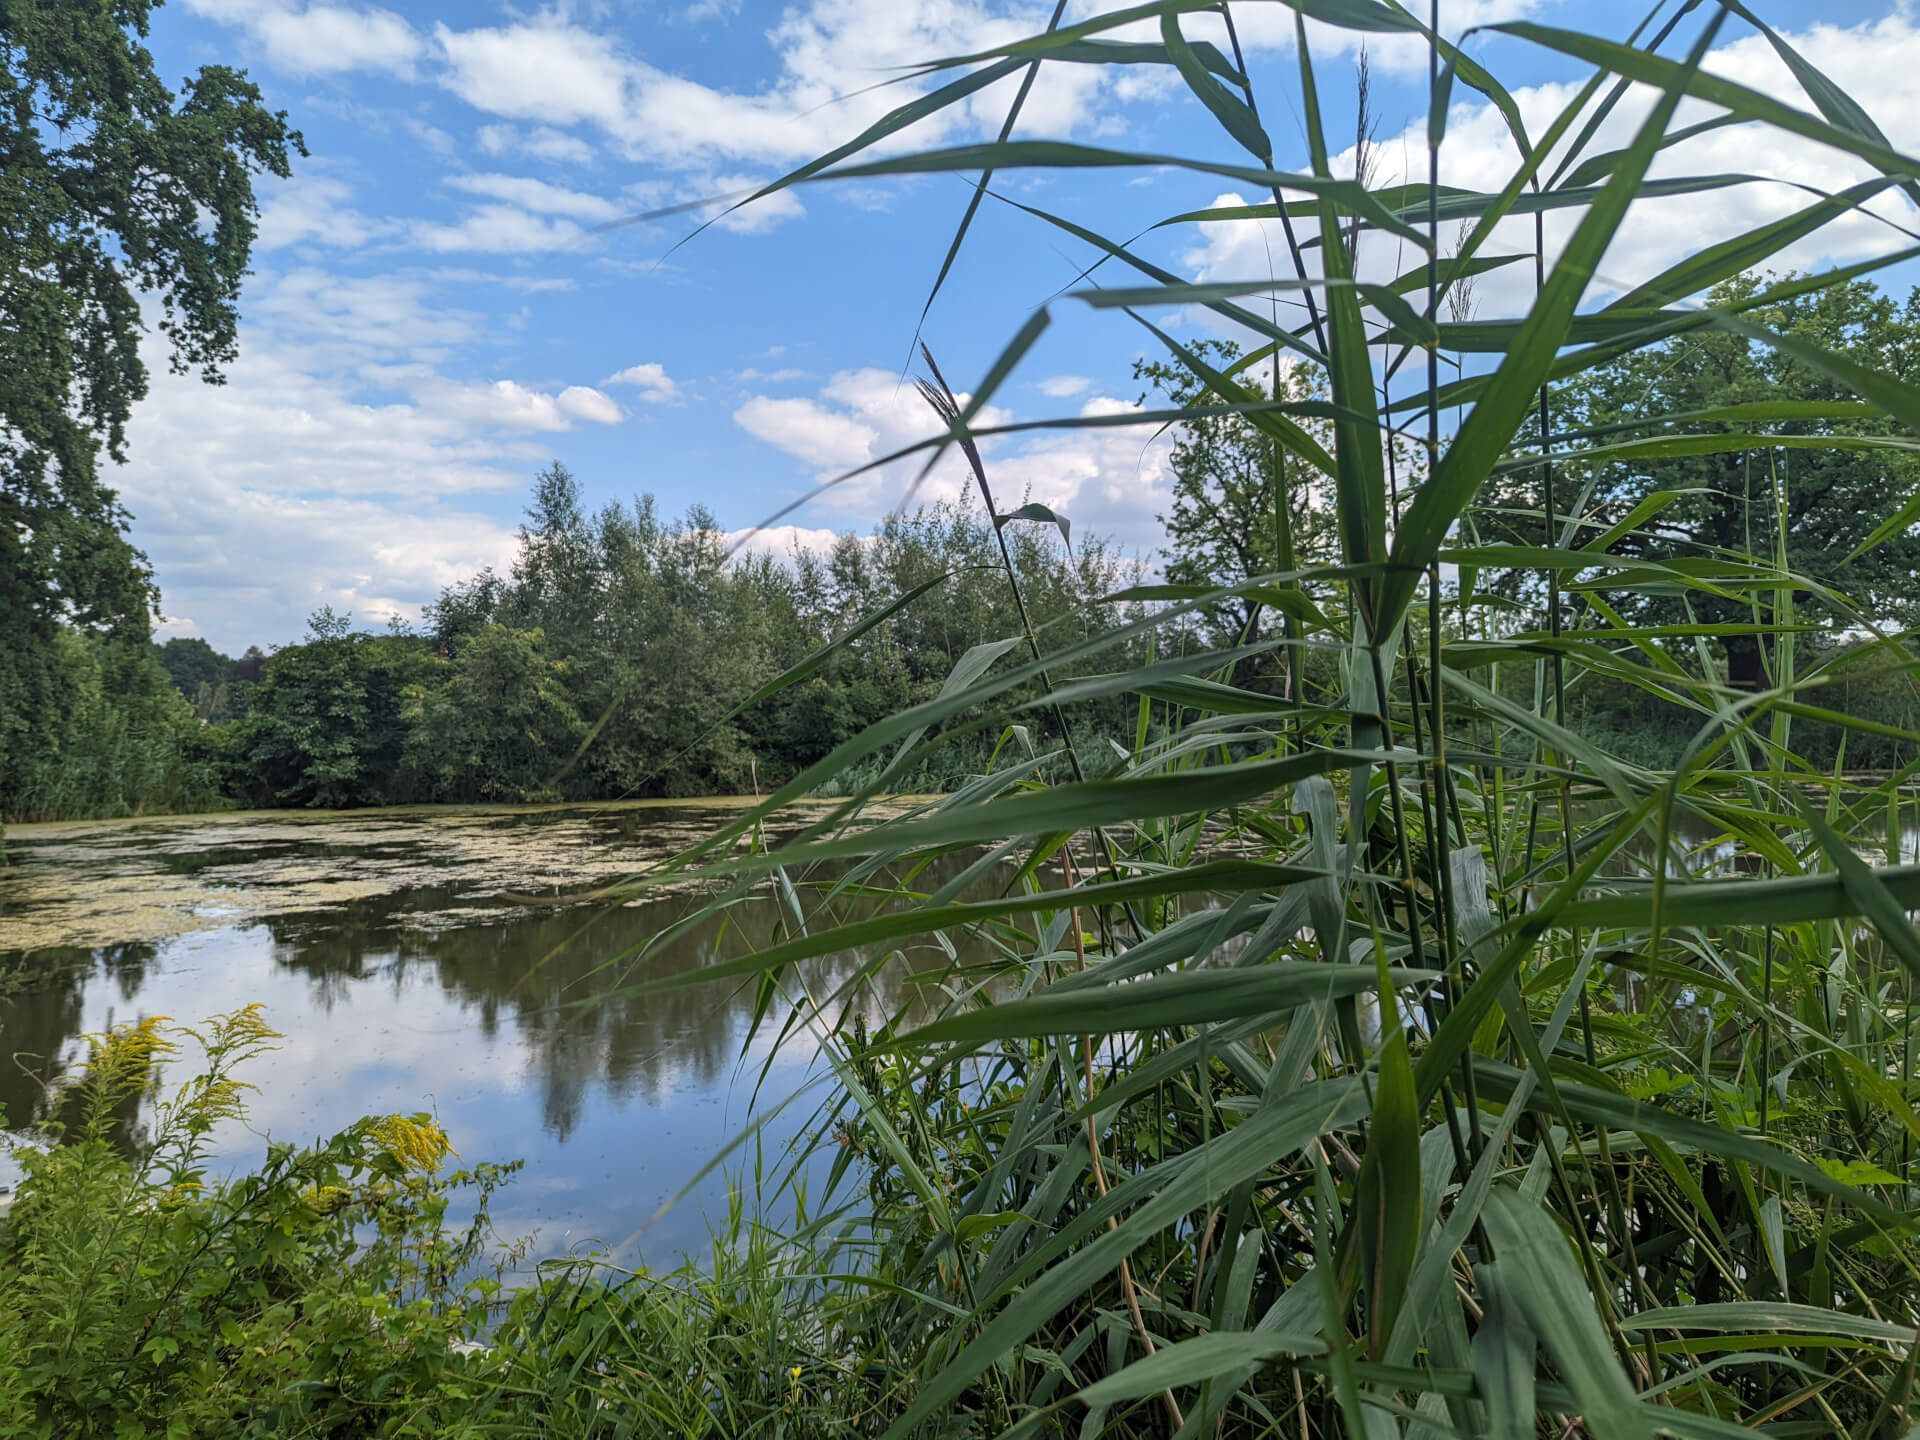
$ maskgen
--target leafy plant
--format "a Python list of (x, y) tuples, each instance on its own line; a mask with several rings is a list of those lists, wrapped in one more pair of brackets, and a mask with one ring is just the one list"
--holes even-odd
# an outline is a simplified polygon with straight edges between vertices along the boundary
[[(1755, 136), (1793, 135), (1871, 169), (1873, 194), (1920, 174), (1849, 97), (1742, 6), (1685, 7), (1625, 44), (1528, 22), (1487, 27), (1506, 41), (1593, 68), (1559, 111), (1532, 125), (1497, 79), (1404, 8), (1371, 0), (1291, 5), (1308, 171), (1279, 172), (1229, 5), (1149, 2), (924, 67), (931, 88), (845, 147), (764, 187), (956, 172), (979, 180), (955, 245), (986, 198), (1081, 247), (1094, 278), (1069, 294), (1165, 352), (1179, 404), (1142, 425), (1249, 425), (1333, 503), (1338, 559), (1259, 575), (1211, 574), (1125, 596), (1156, 607), (1113, 631), (1032, 648), (1023, 628), (958, 660), (943, 690), (852, 735), (715, 836), (635, 885), (717, 880), (720, 908), (769, 880), (792, 915), (786, 937), (756, 954), (634, 989), (741, 980), (788, 992), (841, 1080), (814, 1145), (855, 1149), (874, 1169), (834, 1194), (872, 1294), (860, 1354), (913, 1376), (879, 1433), (1199, 1435), (1903, 1434), (1912, 1426), (1914, 1321), (1912, 996), (1920, 874), (1900, 863), (1909, 771), (1853, 780), (1807, 765), (1794, 744), (1810, 722), (1910, 745), (1920, 736), (1823, 705), (1833, 659), (1796, 647), (1801, 615), (1817, 610), (1893, 673), (1912, 673), (1911, 639), (1840, 575), (1803, 573), (1780, 520), (1699, 553), (1677, 549), (1652, 506), (1569, 500), (1560, 487), (1599, 463), (1609, 418), (1563, 407), (1570, 386), (1658, 347), (1730, 338), (1818, 375), (1868, 428), (1782, 427), (1802, 413), (1636, 410), (1646, 456), (1764, 454), (1912, 448), (1920, 392), (1811, 331), (1773, 329), (1768, 317), (1914, 253), (1716, 291), (1859, 202), (1857, 190), (1692, 254), (1609, 298), (1592, 278), (1637, 200), (1718, 190), (1738, 177), (1673, 174), (1682, 101)], [(1014, 135), (1024, 87), (993, 144), (902, 149), (913, 123), (1050, 64), (1161, 64), (1219, 124), (1219, 154), (1139, 155)], [(1271, 200), (1127, 222), (1135, 237), (1198, 220), (1274, 221), (1286, 231), (1285, 273), (1203, 285), (1000, 182), (1026, 171), (1106, 172), (1150, 166), (1255, 185)], [(1333, 173), (1315, 25), (1424, 43), (1433, 61), (1427, 173), (1382, 185)], [(1065, 703), (1122, 697), (1134, 723), (1099, 722), (1117, 768), (1086, 780), (1061, 741), (1002, 751), (946, 798), (876, 820), (861, 808), (905, 767), (965, 734), (1010, 734)], [(878, 967), (900, 947), (976, 957), (921, 986), (934, 1015), (902, 1010), (860, 1034), (861, 975), (833, 994), (803, 993), (795, 966), (812, 955), (856, 951)], [(1457, 89), (1478, 91), (1511, 132), (1519, 168), (1498, 192), (1440, 187), (1439, 160)], [(1622, 755), (1569, 723), (1582, 688), (1640, 695), (1686, 737), (1675, 753)], [(960, 448), (986, 488), (977, 420), (1050, 323), (1032, 314), (914, 462)], [(1794, 104), (1721, 77), (1702, 62), (1732, 23), (1756, 29), (1801, 86)], [(1132, 650), (1259, 597), (1297, 621), (1230, 645)], [(1250, 655), (1335, 659), (1331, 694), (1285, 698), (1234, 681)], [(728, 858), (730, 846), (792, 800), (826, 786), (852, 793), (793, 842)], [(1457, 287), (1518, 260), (1539, 282), (1523, 314), (1476, 318)], [(893, 904), (852, 925), (809, 925), (796, 896), (849, 884), (845, 865)], [(1155, 307), (1204, 308), (1255, 343), (1230, 363), (1153, 324)], [(1521, 535), (1496, 532), (1498, 485), (1537, 477), (1538, 512)], [(1326, 401), (1242, 379), (1260, 366), (1323, 374)], [(1711, 856), (1680, 854), (1671, 822), (1683, 807), (1717, 832)], [(980, 858), (958, 881), (919, 888), (930, 859), (972, 846)], [(1759, 684), (1723, 662), (1752, 636), (1765, 660)], [(1517, 573), (1539, 623), (1484, 582)], [(1558, 251), (1544, 248), (1547, 211), (1574, 222)], [(1376, 276), (1368, 258), (1398, 251), (1412, 263)], [(1650, 593), (1686, 618), (1640, 613)]]
[[(206, 1144), (215, 1125), (241, 1117), (247, 1086), (235, 1073), (278, 1040), (253, 1006), (176, 1033), (158, 1016), (89, 1038), (85, 1069), (54, 1102), (49, 1144), (15, 1146), (25, 1176), (0, 1241), (0, 1411), (8, 1436), (442, 1435), (472, 1433), (473, 1398), (487, 1393), (464, 1343), (483, 1325), (496, 1285), (475, 1269), (487, 1256), (486, 1198), (506, 1172), (492, 1167), (441, 1177), (448, 1141), (427, 1116), (370, 1118), (309, 1149), (273, 1144), (261, 1169), (227, 1183), (208, 1173)], [(204, 1068), (162, 1104), (159, 1069), (182, 1051), (178, 1034), (199, 1044)], [(451, 1197), (473, 1190), (474, 1215), (464, 1232), (445, 1229)]]

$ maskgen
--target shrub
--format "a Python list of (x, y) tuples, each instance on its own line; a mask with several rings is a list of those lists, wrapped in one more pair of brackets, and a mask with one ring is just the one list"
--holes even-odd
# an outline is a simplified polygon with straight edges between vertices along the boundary
[[(59, 1099), (46, 1144), (17, 1147), (25, 1175), (0, 1253), (0, 1434), (37, 1437), (454, 1435), (466, 1433), (492, 1361), (460, 1353), (484, 1321), (496, 1281), (471, 1278), (484, 1248), (488, 1194), (503, 1172), (491, 1168), (440, 1176), (448, 1142), (428, 1116), (368, 1118), (310, 1149), (272, 1144), (260, 1170), (226, 1184), (209, 1183), (205, 1141), (216, 1123), (239, 1115), (247, 1088), (234, 1072), (276, 1040), (255, 1005), (180, 1033), (203, 1046), (205, 1069), (155, 1112), (149, 1134), (136, 1130), (134, 1117), (156, 1099), (160, 1064), (178, 1054), (179, 1041), (155, 1018), (92, 1038), (86, 1070)], [(450, 1197), (465, 1189), (477, 1196), (475, 1220), (461, 1233), (443, 1231)]]

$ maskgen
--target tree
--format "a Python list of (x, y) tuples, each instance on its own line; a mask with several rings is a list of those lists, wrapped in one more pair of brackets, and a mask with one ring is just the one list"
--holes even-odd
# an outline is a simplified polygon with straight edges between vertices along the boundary
[(217, 382), (235, 352), (238, 298), (256, 229), (255, 174), (289, 174), (289, 153), (304, 153), (300, 137), (243, 74), (222, 66), (203, 67), (178, 96), (162, 83), (143, 44), (154, 0), (5, 0), (0, 5), (0, 248), (7, 260), (0, 281), (0, 751), (0, 810), (17, 786), (17, 760), (33, 729), (33, 710), (60, 669), (53, 642), (62, 624), (144, 645), (157, 592), (145, 559), (126, 538), (127, 512), (97, 470), (100, 451), (124, 460), (126, 423), (149, 380), (140, 352), (144, 297), (153, 302), (174, 370)]
[[(1777, 504), (1784, 506), (1784, 551), (1789, 568), (1843, 594), (1877, 618), (1908, 626), (1920, 621), (1920, 539), (1909, 526), (1861, 556), (1851, 553), (1920, 486), (1920, 455), (1899, 448), (1831, 449), (1767, 444), (1770, 438), (1869, 437), (1912, 439), (1903, 428), (1860, 407), (1854, 392), (1790, 354), (1736, 334), (1704, 327), (1598, 367), (1553, 392), (1552, 423), (1564, 435), (1605, 428), (1591, 440), (1568, 439), (1561, 448), (1610, 445), (1653, 434), (1759, 432), (1765, 439), (1726, 453), (1573, 462), (1556, 467), (1553, 496), (1562, 522), (1584, 493), (1582, 544), (1660, 491), (1674, 497), (1658, 514), (1612, 544), (1613, 553), (1658, 560), (1717, 554), (1772, 556), (1781, 533)], [(1842, 355), (1874, 371), (1912, 383), (1920, 378), (1920, 289), (1901, 306), (1866, 282), (1852, 281), (1749, 312), (1756, 324)], [(1745, 599), (1650, 589), (1609, 593), (1609, 599), (1630, 619), (1647, 624), (1750, 624), (1771, 596)], [(1545, 497), (1537, 467), (1494, 488), (1479, 521), (1482, 536), (1542, 543)], [(1648, 418), (1775, 400), (1818, 405), (1826, 415), (1762, 423), (1747, 420), (1672, 424)], [(1764, 685), (1765, 657), (1759, 636), (1730, 634), (1721, 641), (1730, 682), (1750, 689)], [(1798, 618), (1847, 629), (1846, 615), (1807, 590), (1797, 597)], [(1712, 291), (1708, 304), (1724, 305), (1750, 297), (1763, 282), (1746, 275)]]
[(408, 698), (431, 663), (419, 638), (352, 632), (349, 617), (324, 606), (310, 618), (308, 639), (274, 653), (232, 744), (238, 758), (245, 764), (252, 800), (270, 803), (338, 808), (408, 801), (413, 772), (404, 764), (417, 711)]
[(157, 658), (181, 694), (191, 701), (202, 685), (219, 686), (229, 682), (233, 663), (230, 658), (214, 649), (205, 639), (198, 637), (174, 637), (156, 647)]
[(558, 784), (570, 769), (585, 729), (565, 692), (565, 666), (548, 660), (541, 631), (517, 631), (493, 623), (471, 633), (451, 661), (451, 676), (443, 686), (417, 685), (410, 700), (419, 717), (409, 737), (409, 763), (428, 779), (433, 796), (440, 799), (520, 802), (558, 798)]
[[(1172, 509), (1159, 517), (1168, 534), (1166, 576), (1172, 583), (1218, 586), (1337, 560), (1334, 521), (1322, 497), (1323, 476), (1300, 457), (1287, 453), (1246, 417), (1226, 415), (1194, 417), (1179, 424), (1169, 463), (1174, 477)], [(1207, 407), (1216, 403), (1209, 388), (1184, 365), (1137, 361), (1134, 378), (1148, 381), (1172, 408)], [(1284, 618), (1258, 599), (1242, 597), (1221, 606), (1211, 617), (1228, 643), (1256, 643), (1284, 625)], [(1297, 365), (1279, 374), (1281, 399), (1303, 401), (1319, 398), (1323, 387), (1317, 373)], [(1202, 341), (1196, 350), (1219, 369), (1229, 369), (1239, 352), (1230, 341)], [(1243, 372), (1237, 380), (1260, 400), (1272, 394), (1255, 376)], [(1328, 425), (1316, 419), (1305, 426), (1324, 447), (1332, 443)]]

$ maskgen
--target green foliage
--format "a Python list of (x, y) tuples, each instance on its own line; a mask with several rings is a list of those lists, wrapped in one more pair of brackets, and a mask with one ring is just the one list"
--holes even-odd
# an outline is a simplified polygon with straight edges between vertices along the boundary
[(413, 775), (404, 764), (410, 740), (409, 716), (418, 708), (409, 696), (433, 665), (419, 641), (403, 635), (375, 636), (351, 631), (349, 619), (324, 607), (312, 617), (308, 642), (279, 651), (265, 664), (263, 681), (251, 697), (249, 711), (225, 743), (236, 764), (235, 787), (253, 803), (317, 806), (333, 808), (395, 802), (413, 798)]
[[(8, 283), (0, 289), (0, 815), (121, 813), (150, 804), (192, 803), (193, 786), (178, 786), (164, 800), (153, 792), (151, 774), (189, 765), (181, 754), (156, 757), (157, 727), (134, 706), (108, 705), (128, 722), (76, 754), (56, 748), (78, 702), (64, 690), (76, 682), (62, 627), (144, 649), (156, 594), (145, 558), (126, 540), (127, 513), (97, 470), (100, 449), (121, 460), (130, 408), (146, 393), (140, 294), (156, 299), (175, 368), (215, 380), (236, 351), (236, 304), (256, 232), (255, 174), (285, 175), (301, 140), (238, 71), (204, 66), (179, 96), (163, 85), (143, 44), (153, 4), (142, 0), (105, 5), (9, 0), (0, 13), (0, 230), (6, 237)], [(57, 775), (70, 764), (84, 773), (71, 787)]]
[(155, 647), (158, 660), (178, 691), (192, 705), (196, 718), (210, 723), (228, 719), (234, 706), (234, 661), (214, 649), (209, 642), (199, 637), (173, 637)]
[[(1776, 99), (1702, 69), (1730, 14), (1683, 11), (1644, 49), (1525, 23), (1494, 30), (1600, 68), (1534, 127), (1492, 76), (1430, 36), (1436, 72), (1488, 94), (1523, 160), (1499, 193), (1334, 181), (1310, 31), (1298, 26), (1299, 91), (1265, 107), (1301, 115), (1315, 173), (1273, 173), (1240, 56), (1198, 50), (1172, 4), (1098, 15), (959, 61), (974, 68), (768, 191), (816, 177), (1065, 170), (1077, 196), (1101, 169), (1168, 166), (1258, 185), (1274, 202), (1125, 220), (1127, 235), (1200, 220), (1285, 218), (1293, 271), (1277, 281), (1194, 286), (1073, 218), (1015, 206), (1105, 270), (1079, 297), (1165, 344), (1182, 431), (1187, 575), (1129, 627), (958, 656), (948, 683), (877, 722), (705, 842), (623, 890), (716, 881), (715, 924), (748, 885), (776, 876), (783, 896), (844, 890), (851, 863), (879, 913), (833, 927), (801, 920), (754, 954), (618, 992), (757, 980), (771, 995), (808, 955), (914, 953), (919, 1002), (872, 1017), (858, 977), (806, 999), (815, 1039), (841, 1083), (785, 1183), (834, 1158), (826, 1204), (865, 1261), (835, 1268), (853, 1353), (908, 1374), (877, 1434), (1271, 1436), (1910, 1434), (1915, 1422), (1914, 1001), (1920, 871), (1900, 863), (1919, 817), (1907, 775), (1842, 775), (1864, 751), (1904, 767), (1920, 744), (1905, 703), (1916, 661), (1905, 619), (1920, 391), (1906, 382), (1903, 321), (1849, 275), (1738, 280), (1849, 207), (1838, 200), (1685, 258), (1608, 305), (1591, 288), (1687, 97), (1751, 128), (1809, 137), (1875, 168), (1874, 192), (1917, 173), (1852, 101), (1768, 31), (1803, 94)], [(1218, 153), (1187, 161), (1028, 138), (916, 154), (900, 136), (1008, 65), (1162, 63), (1220, 124)], [(1244, 619), (1293, 580), (1226, 527), (1206, 538), (1202, 500), (1271, 503), (1249, 476), (1260, 446), (1218, 413), (1229, 408), (1321, 486), (1338, 519), (1342, 563), (1282, 632)], [(1113, 749), (1115, 768), (1088, 781), (1060, 736), (997, 756), (986, 780), (874, 820), (888, 760), (1097, 697), (1135, 706), (1090, 714), (1071, 739)], [(1239, 377), (1144, 321), (1153, 306), (1202, 306), (1330, 376), (1332, 451)], [(1497, 264), (1523, 197), (1527, 209), (1575, 211), (1524, 315), (1476, 322), (1447, 284)], [(736, 848), (801, 793), (835, 786), (848, 802), (772, 850)], [(1048, 323), (1029, 316), (936, 443), (955, 444)], [(1302, 642), (1325, 690), (1283, 699), (1234, 681)], [(1422, 35), (1414, 12), (1364, 3), (1308, 6), (1319, 25)], [(1637, 82), (1652, 96), (1625, 146), (1600, 150), (1601, 120)], [(1348, 283), (1349, 257), (1425, 246), (1387, 286)], [(1426, 435), (1425, 478), (1397, 496), (1396, 437)], [(964, 880), (922, 889), (936, 858), (991, 846)], [(1667, 169), (1657, 183), (1670, 196), (1736, 183)], [(1443, 143), (1449, 98), (1438, 86), (1428, 136)], [(1160, 47), (1114, 34), (1158, 18)], [(1676, 844), (1677, 812), (1707, 836)], [(1272, 318), (1307, 292), (1301, 323)]]
[[(361, 635), (329, 610), (317, 615), (308, 641), (276, 652), (244, 699), (250, 713), (221, 734), (232, 790), (252, 803), (342, 805), (734, 793), (791, 776), (888, 713), (937, 693), (957, 659), (975, 645), (1020, 631), (1019, 611), (988, 578), (1000, 555), (991, 529), (971, 504), (940, 504), (889, 517), (868, 540), (844, 535), (826, 555), (731, 556), (710, 517), (696, 510), (682, 526), (661, 521), (650, 498), (586, 514), (576, 479), (557, 463), (539, 476), (511, 574), (486, 573), (446, 590), (428, 614), (430, 635)], [(1007, 546), (1036, 624), (1056, 644), (1081, 641), (1115, 622), (1102, 600), (1131, 574), (1099, 539), (1084, 537), (1071, 553), (1036, 526), (1009, 530)], [(993, 739), (976, 737), (893, 775), (896, 785), (943, 789), (986, 765)], [(747, 706), (756, 688), (817, 652), (823, 655), (804, 683)], [(879, 614), (895, 595), (918, 590), (916, 601), (839, 644), (853, 617)]]
[(57, 818), (100, 818), (212, 807), (219, 803), (216, 771), (199, 723), (146, 642), (125, 642), (61, 627), (46, 646), (34, 646), (0, 661), (0, 819), (18, 822)]
[[(1205, 379), (1181, 361), (1139, 360), (1134, 365), (1135, 378), (1147, 381), (1157, 394), (1142, 397), (1180, 411), (1201, 411), (1179, 425), (1169, 459), (1174, 478), (1172, 509), (1160, 517), (1168, 534), (1166, 578), (1174, 583), (1218, 585), (1328, 563), (1338, 556), (1332, 515), (1316, 491), (1313, 472), (1244, 414), (1204, 414), (1213, 404)], [(1303, 364), (1277, 369), (1280, 391), (1277, 397), (1253, 375), (1239, 375), (1237, 385), (1256, 403), (1296, 403), (1324, 398), (1324, 380)], [(1222, 597), (1219, 614), (1229, 637), (1261, 638), (1266, 607), (1259, 599), (1239, 595)], [(1204, 341), (1192, 347), (1193, 354), (1223, 371), (1233, 369), (1241, 352), (1229, 341)], [(1323, 447), (1331, 442), (1330, 426), (1315, 419), (1305, 427)], [(1277, 628), (1284, 618), (1276, 612), (1268, 622)]]
[[(153, 1437), (548, 1437), (728, 1440), (748, 1434), (824, 1440), (865, 1435), (899, 1403), (898, 1377), (847, 1352), (860, 1306), (822, 1299), (817, 1274), (836, 1251), (831, 1241), (787, 1242), (732, 1210), (717, 1233), (709, 1262), (660, 1273), (616, 1274), (583, 1257), (541, 1264), (507, 1294), (497, 1278), (520, 1250), (489, 1251), (488, 1198), (517, 1166), (446, 1173), (450, 1141), (426, 1115), (371, 1117), (310, 1148), (271, 1144), (260, 1168), (224, 1180), (210, 1175), (206, 1150), (214, 1126), (244, 1118), (243, 1067), (278, 1040), (254, 1005), (181, 1033), (155, 1018), (87, 1038), (84, 1068), (50, 1102), (59, 1119), (13, 1151), (26, 1173), (0, 1235), (0, 1434), (27, 1440)], [(197, 1043), (199, 1072), (168, 1099), (161, 1068), (181, 1056), (181, 1036)]]
[[(1914, 575), (1920, 568), (1920, 538), (1905, 524), (1860, 554), (1862, 544), (1920, 485), (1920, 460), (1905, 426), (1861, 402), (1852, 389), (1802, 355), (1727, 329), (1701, 328), (1621, 355), (1553, 388), (1553, 423), (1567, 459), (1553, 469), (1559, 517), (1576, 522), (1576, 547), (1635, 515), (1637, 505), (1667, 500), (1609, 546), (1616, 555), (1659, 560), (1772, 554), (1783, 537), (1787, 569), (1848, 599), (1837, 607), (1814, 587), (1799, 588), (1799, 618), (1843, 633), (1857, 626), (1859, 613), (1902, 626), (1920, 621)], [(1741, 312), (1766, 330), (1910, 383), (1920, 379), (1920, 289), (1899, 304), (1863, 278), (1769, 301), (1762, 294), (1796, 278), (1745, 274), (1722, 282), (1705, 297), (1707, 305)], [(1650, 589), (1617, 596), (1620, 612), (1643, 625), (1777, 623), (1761, 597)], [(1479, 522), (1483, 535), (1541, 544), (1545, 498), (1538, 466), (1513, 472), (1488, 489)], [(1732, 676), (1748, 689), (1762, 686), (1767, 666), (1759, 636), (1742, 634), (1718, 641)]]
[(463, 637), (449, 664), (450, 679), (416, 685), (408, 700), (408, 761), (434, 798), (524, 801), (556, 798), (556, 786), (587, 732), (565, 688), (565, 665), (548, 659), (542, 631), (514, 631), (493, 623)]
[[(91, 1038), (88, 1063), (60, 1108), (68, 1122), (45, 1143), (15, 1147), (26, 1174), (0, 1240), (0, 1430), (13, 1437), (52, 1437), (431, 1436), (472, 1434), (471, 1399), (488, 1388), (462, 1342), (482, 1324), (493, 1286), (470, 1278), (486, 1242), (486, 1196), (504, 1175), (497, 1169), (440, 1177), (447, 1141), (425, 1116), (368, 1119), (309, 1149), (274, 1144), (260, 1170), (226, 1183), (208, 1177), (205, 1142), (215, 1124), (240, 1117), (246, 1087), (235, 1072), (277, 1039), (252, 1006), (187, 1032), (204, 1051), (203, 1070), (155, 1113), (151, 1133), (129, 1146), (127, 1117), (158, 1100), (160, 1067), (179, 1047), (155, 1019)], [(444, 1230), (450, 1196), (474, 1191), (475, 1217), (463, 1233)]]

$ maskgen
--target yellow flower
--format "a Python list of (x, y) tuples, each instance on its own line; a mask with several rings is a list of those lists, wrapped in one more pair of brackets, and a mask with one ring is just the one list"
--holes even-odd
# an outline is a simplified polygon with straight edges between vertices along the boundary
[(373, 1126), (372, 1136), (381, 1147), (405, 1168), (425, 1173), (436, 1169), (448, 1154), (455, 1154), (444, 1131), (434, 1122), (392, 1114)]
[(794, 1365), (790, 1372), (792, 1378), (797, 1382), (802, 1374), (802, 1366)]
[(178, 1045), (162, 1033), (161, 1029), (172, 1017), (155, 1014), (130, 1025), (115, 1027), (106, 1032), (85, 1036), (89, 1051), (86, 1072), (88, 1081), (111, 1097), (122, 1098), (143, 1092), (152, 1081), (155, 1064), (178, 1053)]
[(317, 1213), (324, 1215), (332, 1214), (346, 1206), (352, 1199), (352, 1192), (342, 1187), (328, 1185), (309, 1188), (302, 1197), (306, 1204)]

